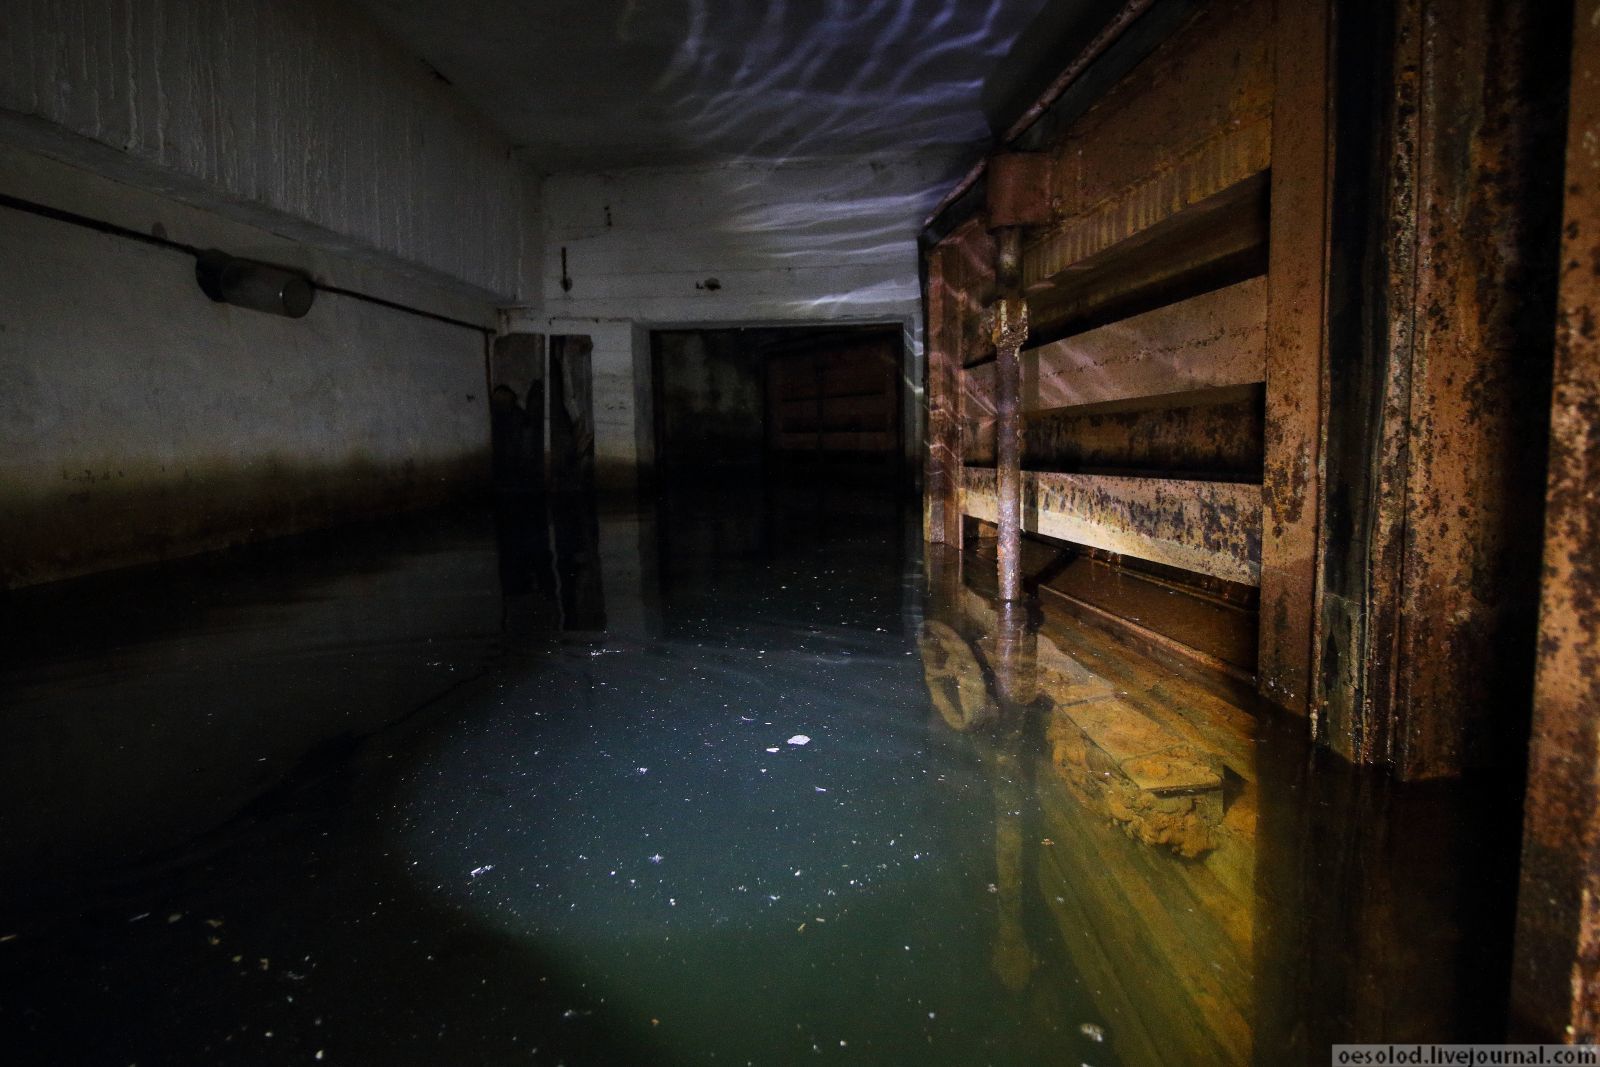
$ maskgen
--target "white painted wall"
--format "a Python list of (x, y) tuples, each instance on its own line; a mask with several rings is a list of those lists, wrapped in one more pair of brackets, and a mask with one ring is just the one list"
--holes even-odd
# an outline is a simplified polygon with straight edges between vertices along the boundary
[(415, 58), (385, 36), (365, 14), (340, 0), (10, 0), (0, 8), (0, 137), (345, 254), (375, 256), (506, 299), (537, 300), (536, 247), (523, 242), (537, 232), (535, 187), (504, 139)]
[[(210, 302), (197, 288), (193, 257), (0, 206), (0, 589), (163, 558), (447, 499), (486, 482), (488, 434), (483, 333), (336, 295), (320, 293), (308, 317), (292, 320)], [(330, 255), (277, 235), (17, 150), (0, 148), (0, 191), (202, 247), (213, 245), (302, 268), (342, 285), (474, 322), (493, 323), (493, 306)]]
[[(488, 441), (483, 334), (326, 292), (298, 322), (211, 303), (196, 288), (191, 257), (0, 206), (0, 588), (187, 553), (443, 500), (485, 483)], [(496, 305), (540, 300), (539, 182), (506, 139), (347, 0), (21, 0), (0, 5), (0, 194), (185, 243), (301, 268), (320, 282), (472, 323), (494, 326)]]
[(544, 189), (545, 244), (544, 303), (551, 333), (599, 331), (595, 346), (597, 404), (606, 411), (606, 422), (597, 417), (597, 457), (638, 458), (648, 447), (648, 330), (675, 326), (834, 323), (901, 323), (907, 333), (907, 449), (920, 442), (922, 362), (920, 295), (916, 239), (921, 220), (953, 182), (951, 160), (942, 154), (892, 158), (682, 166), (548, 177)]

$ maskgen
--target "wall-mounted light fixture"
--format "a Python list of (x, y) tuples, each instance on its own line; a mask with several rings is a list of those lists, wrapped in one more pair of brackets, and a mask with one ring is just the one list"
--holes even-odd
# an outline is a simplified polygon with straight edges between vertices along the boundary
[(211, 300), (293, 318), (304, 317), (314, 301), (315, 287), (310, 278), (299, 272), (270, 264), (234, 257), (214, 249), (198, 253), (196, 265), (196, 277), (201, 288)]

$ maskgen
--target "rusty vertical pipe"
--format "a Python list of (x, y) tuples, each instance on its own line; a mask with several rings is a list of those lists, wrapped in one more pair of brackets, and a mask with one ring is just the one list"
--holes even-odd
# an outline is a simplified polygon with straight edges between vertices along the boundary
[(1014, 601), (1021, 598), (1020, 526), (1021, 522), (1020, 418), (1019, 407), (1020, 376), (1019, 345), (999, 344), (997, 352), (997, 454), (996, 477), (998, 493), (998, 536), (999, 596), (1002, 601)]
[(997, 436), (996, 461), (999, 597), (1003, 602), (1022, 599), (1021, 566), (1021, 535), (1020, 348), (1027, 335), (1027, 307), (1020, 297), (1021, 257), (1021, 230), (1009, 226), (996, 232), (998, 250), (996, 275), (998, 298), (994, 310), (992, 334), (997, 353), (996, 394)]

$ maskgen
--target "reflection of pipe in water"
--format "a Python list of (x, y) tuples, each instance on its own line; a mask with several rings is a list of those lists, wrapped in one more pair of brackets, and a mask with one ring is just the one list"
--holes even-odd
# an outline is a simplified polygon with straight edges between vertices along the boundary
[[(1007, 607), (963, 587), (940, 606), (962, 631), (984, 636), (962, 650), (971, 671), (993, 674), (992, 720), (967, 731), (987, 770), (995, 807), (995, 896), (998, 920), (990, 960), (995, 979), (1010, 992), (1026, 994), (1030, 1010), (1060, 1014), (1051, 986), (1032, 980), (1043, 955), (1062, 947), (1092, 993), (1098, 1014), (1117, 1028), (1118, 1055), (1126, 1062), (1251, 1062), (1255, 984), (1251, 981), (1253, 856), (1248, 798), (1235, 797), (1223, 822), (1223, 763), (1228, 744), (1194, 723), (1202, 709), (1178, 706), (1185, 688), (1128, 670), (1144, 661), (1111, 654), (1102, 668), (1090, 664), (1096, 645), (1030, 632), (1023, 603)], [(1055, 930), (1030, 944), (1028, 919), (1036, 903), (1050, 916)], [(1018, 815), (1037, 809), (1042, 825)]]
[(1029, 623), (1027, 603), (1017, 601), (1002, 601), (997, 608), (991, 663), (995, 674), (998, 696), (1003, 701), (1020, 706), (1031, 704), (1039, 694), (1037, 666), (1037, 632)]
[(994, 639), (990, 661), (996, 680), (996, 695), (991, 695), (976, 651), (959, 633), (945, 623), (925, 621), (920, 642), (926, 682), (933, 703), (948, 726), (961, 733), (982, 732), (979, 750), (993, 789), (996, 818), (995, 841), (996, 877), (990, 888), (997, 897), (997, 935), (992, 961), (993, 971), (1006, 988), (1017, 993), (1026, 987), (1039, 961), (1027, 939), (1022, 920), (1024, 825), (1021, 814), (1029, 801), (1024, 756), (1017, 750), (1028, 742), (1024, 727), (1029, 704), (1037, 693), (1032, 639), (1025, 604), (1005, 604)]
[(1021, 813), (1029, 799), (1023, 773), (1023, 758), (1018, 753), (996, 750), (986, 763), (992, 771), (996, 818), (995, 849), (998, 917), (997, 938), (992, 958), (993, 969), (1004, 986), (1014, 993), (1026, 987), (1039, 961), (1027, 939), (1022, 920), (1024, 825)]
[(1031, 626), (1027, 604), (1014, 600), (1002, 600), (997, 607), (991, 658), (1004, 737), (999, 739), (989, 764), (993, 776), (996, 822), (995, 846), (998, 899), (998, 930), (991, 966), (1007, 989), (1017, 993), (1026, 987), (1039, 961), (1027, 939), (1022, 920), (1024, 822), (1021, 814), (1032, 799), (1026, 769), (1030, 762), (1025, 748), (1032, 742), (1027, 727), (1032, 704), (1038, 696), (1036, 630)]

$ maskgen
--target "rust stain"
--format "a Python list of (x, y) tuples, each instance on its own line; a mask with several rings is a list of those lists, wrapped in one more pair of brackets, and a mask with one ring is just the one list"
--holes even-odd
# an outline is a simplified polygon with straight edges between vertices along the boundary
[[(1021, 445), (1019, 391), (1020, 383), (1019, 350), (1028, 333), (1027, 303), (1012, 296), (998, 300), (992, 311), (992, 340), (997, 350), (997, 382), (995, 468), (998, 541), (999, 594), (1002, 601), (1017, 601), (1021, 596)], [(1015, 248), (1014, 232), (1009, 246)]]
[(1513, 1020), (1518, 1030), (1535, 1039), (1591, 1043), (1600, 1038), (1600, 731), (1595, 720), (1600, 704), (1600, 489), (1600, 342), (1595, 321), (1600, 311), (1600, 144), (1600, 21), (1585, 16), (1600, 11), (1593, 3), (1575, 4), (1572, 79), (1565, 176), (1565, 208), (1554, 359), (1541, 598), (1513, 983)]
[(1027, 419), (1023, 460), (1030, 469), (1070, 472), (1111, 473), (1121, 472), (1248, 481), (1261, 479), (1264, 425), (1263, 390), (1258, 385), (1199, 391), (1035, 413)]
[(1259, 690), (1274, 703), (1301, 714), (1312, 711), (1311, 662), (1315, 628), (1322, 457), (1325, 417), (1326, 317), (1330, 142), (1329, 108), (1331, 12), (1327, 1), (1277, 5), (1276, 25), (1272, 29), (1274, 80), (1267, 330), (1267, 424), (1263, 502), (1265, 517), (1261, 572), (1262, 619)]
[(1065, 220), (1030, 243), (1024, 253), (1024, 284), (1031, 285), (1049, 278), (1267, 169), (1270, 159), (1270, 123), (1263, 117), (1240, 129), (1224, 129), (1154, 175)]
[(1549, 174), (1561, 139), (1552, 120), (1561, 114), (1542, 69), (1555, 13), (1475, 2), (1438, 19), (1423, 2), (1419, 79), (1420, 126), (1414, 191), (1417, 217), (1415, 307), (1410, 350), (1401, 597), (1391, 759), (1408, 778), (1458, 773), (1464, 767), (1492, 764), (1518, 741), (1532, 665), (1531, 649), (1515, 637), (1533, 626), (1537, 608), (1537, 524), (1544, 497), (1534, 472), (1543, 468), (1548, 425), (1554, 246), (1560, 228)]
[[(1241, 161), (1263, 162), (1270, 153), (1270, 127), (1262, 124), (1271, 114), (1273, 95), (1271, 28), (1274, 4), (1260, 0), (1227, 0), (1209, 5), (1082, 115), (1056, 147), (1056, 196), (1063, 219), (1088, 215), (1150, 180), (1166, 192), (1132, 197), (1150, 211), (1172, 210), (1173, 197), (1190, 193), (1232, 173), (1238, 181)], [(1222, 179), (1214, 189), (1231, 183)]]
[[(1032, 472), (1023, 474), (1024, 528), (1036, 533), (1250, 585), (1259, 581), (1261, 551), (1260, 488), (1251, 484)], [(998, 494), (993, 471), (969, 467), (963, 497), (965, 513), (992, 522)]]

